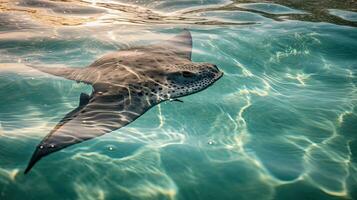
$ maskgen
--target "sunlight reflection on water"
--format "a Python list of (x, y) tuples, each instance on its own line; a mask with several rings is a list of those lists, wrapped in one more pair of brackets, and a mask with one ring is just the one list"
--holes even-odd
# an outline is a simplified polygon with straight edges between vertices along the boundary
[[(186, 1), (103, 1), (74, 1), (68, 2), (31, 0), (33, 1), (1, 1), (0, 9), (0, 199), (22, 199), (26, 193), (29, 199), (247, 199), (356, 199), (357, 171), (356, 159), (357, 147), (355, 132), (357, 121), (356, 110), (357, 98), (356, 55), (357, 49), (355, 16), (348, 3), (342, 4), (337, 2), (329, 8), (323, 3), (315, 6), (316, 1), (309, 1), (311, 6), (295, 4), (290, 1), (275, 1), (260, 3), (253, 1)], [(63, 150), (42, 160), (30, 174), (23, 176), (23, 171), (36, 145), (57, 123), (67, 112), (77, 106), (80, 92), (91, 93), (91, 86), (37, 72), (26, 67), (25, 63), (34, 63), (49, 67), (58, 66), (85, 67), (107, 52), (149, 44), (172, 36), (187, 27), (193, 35), (193, 61), (215, 63), (226, 74), (220, 81), (205, 91), (183, 98), (184, 103), (172, 102), (163, 103), (151, 109), (132, 124), (106, 135)]]

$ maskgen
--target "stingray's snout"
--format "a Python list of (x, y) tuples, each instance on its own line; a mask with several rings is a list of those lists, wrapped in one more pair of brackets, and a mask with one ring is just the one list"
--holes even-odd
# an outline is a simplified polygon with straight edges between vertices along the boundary
[(222, 77), (224, 73), (218, 69), (220, 68), (216, 67), (218, 66), (214, 64), (213, 63), (211, 67), (210, 65), (210, 71), (214, 74), (214, 78), (217, 80)]
[(224, 74), (224, 72), (220, 71), (219, 71), (216, 76), (217, 78), (217, 80), (223, 76)]

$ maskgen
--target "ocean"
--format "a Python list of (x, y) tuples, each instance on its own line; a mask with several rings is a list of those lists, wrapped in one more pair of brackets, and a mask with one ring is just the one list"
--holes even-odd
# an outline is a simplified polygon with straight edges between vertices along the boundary
[[(205, 200), (302, 200), (357, 199), (357, 3), (353, 0), (339, 1), (335, 0), (321, 1), (269, 0), (265, 1), (245, 0), (127, 0), (2, 0), (0, 4), (0, 199), (69, 199), (89, 200), (112, 199), (134, 200), (138, 199)], [(107, 53), (156, 43), (174, 36), (186, 28), (192, 35), (192, 61), (214, 63), (225, 75), (214, 84), (201, 92), (180, 98), (184, 102), (167, 101), (157, 105), (128, 125), (105, 135), (63, 149), (44, 158), (25, 176), (24, 171), (37, 145), (69, 111), (77, 107), (80, 93), (91, 93), (92, 87), (86, 84), (42, 73), (38, 73), (26, 65), (73, 67), (85, 67)]]

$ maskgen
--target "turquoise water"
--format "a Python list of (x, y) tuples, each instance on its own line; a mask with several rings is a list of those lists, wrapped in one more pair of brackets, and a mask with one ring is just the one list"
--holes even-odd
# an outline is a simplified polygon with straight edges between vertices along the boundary
[[(293, 1), (269, 1), (265, 2), (212, 0), (196, 1), (99, 1), (76, 1), (70, 2), (23, 0), (16, 3), (10, 0), (0, 4), (0, 199), (211, 199), (243, 199), (247, 200), (258, 199), (357, 199), (357, 21), (356, 4), (352, 1), (307, 1), (303, 4)], [(103, 136), (62, 150), (43, 159), (25, 176), (23, 172), (37, 144), (42, 140), (64, 115), (77, 106), (80, 92), (90, 93), (91, 86), (37, 72), (25, 66), (26, 63), (78, 67), (87, 66), (102, 55), (116, 50), (153, 43), (172, 37), (184, 28), (190, 29), (193, 39), (193, 61), (215, 63), (225, 74), (217, 83), (202, 92), (182, 98), (185, 103), (167, 102), (153, 108), (134, 122), (125, 127)]]

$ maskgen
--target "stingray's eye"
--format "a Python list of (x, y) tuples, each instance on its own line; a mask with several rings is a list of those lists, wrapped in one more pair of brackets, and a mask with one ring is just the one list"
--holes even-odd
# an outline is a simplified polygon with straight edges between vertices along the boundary
[(191, 72), (187, 71), (183, 71), (182, 74), (183, 77), (188, 78), (193, 77), (195, 74)]

